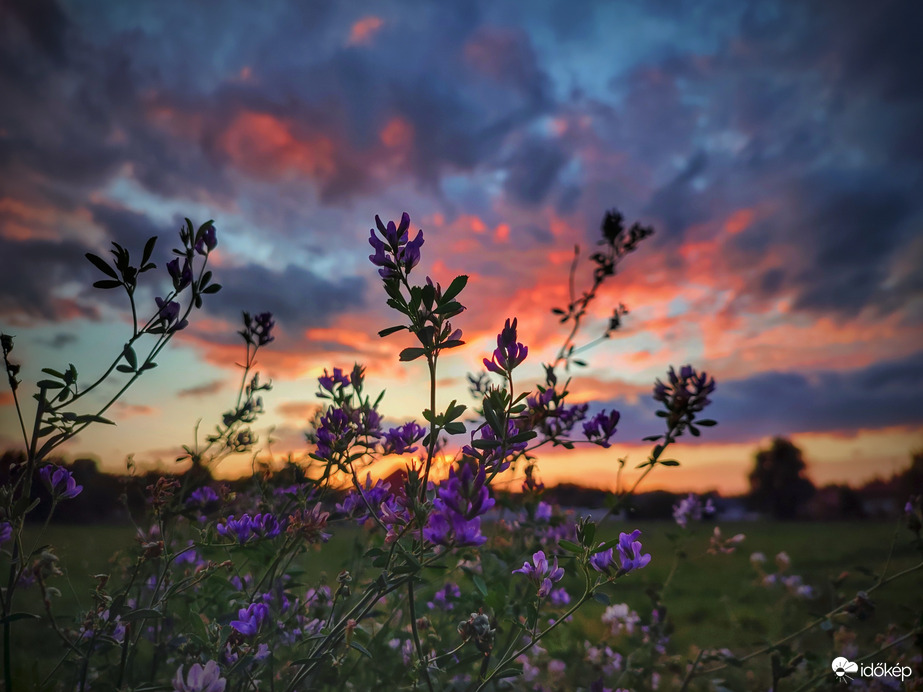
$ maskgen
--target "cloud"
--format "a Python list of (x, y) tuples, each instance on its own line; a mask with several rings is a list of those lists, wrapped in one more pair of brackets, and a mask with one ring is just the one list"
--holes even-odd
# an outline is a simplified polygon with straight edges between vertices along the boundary
[(207, 302), (206, 311), (237, 323), (242, 309), (254, 313), (271, 312), (279, 328), (294, 333), (312, 327), (327, 325), (337, 315), (344, 311), (363, 307), (366, 279), (347, 277), (327, 280), (309, 269), (289, 264), (278, 272), (258, 264), (253, 263), (233, 267), (222, 267), (221, 277), (222, 289)]
[(205, 383), (182, 389), (176, 395), (181, 398), (196, 398), (208, 396), (216, 393), (225, 387), (225, 380), (212, 380)]

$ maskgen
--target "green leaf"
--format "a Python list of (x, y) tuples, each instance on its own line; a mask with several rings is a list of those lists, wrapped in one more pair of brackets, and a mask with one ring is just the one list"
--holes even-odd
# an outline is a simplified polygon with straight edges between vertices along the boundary
[(92, 253), (87, 252), (85, 255), (88, 260), (102, 272), (114, 279), (118, 279), (118, 275), (112, 267), (111, 267), (101, 258)]
[(401, 330), (407, 329), (406, 325), (399, 325), (391, 327), (379, 331), (377, 335), (382, 338)]
[(40, 619), (40, 615), (35, 614), (26, 612), (15, 612), (17, 613), (12, 613), (8, 616), (0, 619), (0, 623), (8, 623), (24, 619)]
[(454, 298), (465, 288), (469, 277), (466, 275), (459, 275), (453, 280), (442, 296), (442, 302), (445, 303), (452, 300)]
[(447, 410), (445, 419), (447, 422), (452, 421), (456, 419), (462, 415), (468, 408), (463, 404), (456, 405), (454, 400), (450, 405)]
[(508, 668), (499, 672), (494, 676), (499, 679), (505, 678), (516, 677), (521, 675), (523, 671), (519, 668)]
[(475, 586), (482, 596), (487, 596), (488, 592), (486, 584), (483, 579), (480, 575), (473, 575), (472, 580)]
[(164, 617), (163, 613), (157, 610), (148, 608), (141, 608), (129, 612), (121, 616), (121, 621), (130, 621), (146, 619), (155, 619)]
[(701, 420), (696, 420), (696, 425), (702, 427), (712, 427), (717, 425), (717, 421), (710, 419), (705, 419)]
[(157, 236), (151, 236), (146, 242), (145, 246), (143, 250), (141, 263), (142, 265), (146, 264), (152, 255), (157, 240)]
[(350, 643), (350, 647), (358, 651), (367, 657), (371, 659), (372, 657), (371, 653), (367, 649), (354, 641)]
[(452, 435), (461, 434), (466, 433), (466, 428), (464, 423), (458, 422), (449, 422), (444, 427), (445, 432)]
[(436, 307), (433, 312), (440, 315), (446, 315), (450, 317), (463, 311), (465, 307), (456, 301), (452, 301)]
[(128, 365), (121, 364), (116, 367), (117, 371), (124, 373), (134, 373), (136, 369)]
[(563, 549), (574, 554), (582, 552), (582, 548), (575, 543), (568, 540), (559, 540), (558, 545)]
[(50, 389), (59, 389), (65, 386), (63, 383), (52, 380), (39, 380), (36, 384), (39, 388)]
[(93, 283), (93, 287), (101, 289), (110, 289), (117, 288), (122, 285), (122, 282), (117, 280), (101, 280)]
[(214, 294), (220, 291), (223, 285), (215, 283), (207, 286), (202, 291), (203, 294)]
[(399, 360), (406, 362), (412, 361), (426, 354), (425, 348), (412, 347), (410, 348), (406, 348), (400, 352)]
[(602, 592), (595, 592), (593, 595), (593, 599), (606, 606), (611, 605), (611, 601), (608, 595)]
[(123, 354), (129, 366), (130, 366), (133, 372), (137, 367), (137, 357), (135, 352), (131, 345), (126, 344), (123, 350)]
[(44, 368), (40, 371), (57, 378), (62, 379), (64, 378), (64, 374), (50, 368)]
[(81, 424), (86, 423), (99, 423), (111, 425), (115, 425), (114, 422), (102, 416), (93, 414), (88, 414), (84, 415), (81, 415), (76, 418), (76, 422)]
[(501, 442), (496, 440), (477, 439), (472, 442), (472, 446), (477, 449), (483, 449), (487, 450), (494, 449), (500, 446)]
[(664, 460), (657, 462), (661, 465), (664, 466), (669, 466), (673, 467), (681, 465), (679, 461), (670, 459), (671, 460)]

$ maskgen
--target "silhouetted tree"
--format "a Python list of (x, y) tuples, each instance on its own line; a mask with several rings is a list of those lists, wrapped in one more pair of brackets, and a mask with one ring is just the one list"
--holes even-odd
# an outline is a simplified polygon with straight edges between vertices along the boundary
[(776, 438), (769, 449), (757, 451), (755, 462), (755, 467), (749, 476), (750, 488), (750, 501), (755, 509), (765, 512), (778, 519), (790, 519), (795, 516), (800, 506), (814, 494), (815, 490), (814, 484), (805, 476), (806, 467), (801, 450), (788, 440), (781, 438)]

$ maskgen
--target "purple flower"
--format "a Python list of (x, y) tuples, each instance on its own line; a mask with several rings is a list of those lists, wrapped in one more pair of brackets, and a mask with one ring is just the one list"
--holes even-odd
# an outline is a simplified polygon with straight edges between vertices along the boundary
[(191, 283), (193, 278), (192, 269), (188, 259), (186, 259), (180, 268), (180, 258), (177, 257), (167, 263), (167, 268), (172, 280), (174, 288), (177, 292), (181, 291)]
[(167, 301), (155, 296), (155, 300), (158, 310), (157, 314), (165, 328), (171, 328), (172, 331), (178, 331), (184, 329), (188, 324), (188, 320), (178, 321), (181, 307), (179, 303), (175, 301)]
[(6, 542), (12, 537), (12, 525), (9, 521), (0, 522), (0, 545)]
[(565, 588), (561, 587), (550, 592), (550, 601), (554, 606), (561, 607), (568, 605), (571, 601), (571, 598)]
[(269, 612), (269, 607), (264, 603), (252, 603), (251, 605), (238, 611), (238, 620), (234, 620), (230, 622), (230, 626), (237, 631), (245, 636), (254, 636), (259, 630), (263, 622), (268, 618)]
[(324, 375), (318, 378), (319, 383), (321, 388), (333, 394), (335, 387), (347, 387), (350, 383), (349, 377), (344, 374), (341, 368), (334, 368), (331, 376), (325, 368)]
[(49, 464), (42, 467), (39, 471), (40, 476), (51, 493), (55, 501), (76, 497), (82, 492), (83, 486), (77, 484), (70, 471), (63, 467)]
[(491, 360), (483, 359), (483, 363), (489, 371), (500, 374), (507, 374), (524, 361), (528, 353), (528, 347), (517, 341), (517, 318), (513, 318), (512, 323), (508, 317), (504, 327), (497, 338), (497, 347), (494, 351)]
[(620, 418), (620, 413), (613, 410), (610, 414), (604, 410), (600, 412), (589, 421), (584, 424), (583, 428), (584, 434), (588, 441), (593, 442), (605, 448), (611, 447), (609, 440), (616, 433), (616, 427)]
[(380, 239), (376, 234), (374, 229), (371, 229), (369, 242), (376, 252), (368, 257), (374, 265), (380, 267), (379, 274), (385, 280), (399, 277), (403, 271), (405, 276), (419, 263), (421, 255), (420, 249), (424, 242), (422, 229), (412, 241), (408, 241), (408, 231), (410, 223), (410, 216), (405, 211), (402, 215), (399, 227), (392, 220), (385, 226), (379, 216), (375, 217), (376, 225), (384, 240)]
[(193, 491), (186, 500), (186, 505), (189, 506), (197, 505), (201, 506), (205, 506), (209, 504), (219, 502), (219, 497), (213, 488), (209, 486), (202, 486)]
[(454, 605), (453, 600), (458, 600), (461, 596), (461, 591), (458, 585), (449, 581), (445, 586), (434, 594), (433, 600), (427, 603), (427, 607), (431, 610), (438, 608), (446, 611), (454, 609)]
[(216, 530), (220, 535), (235, 538), (242, 544), (247, 542), (253, 534), (253, 523), (249, 514), (243, 514), (239, 519), (235, 519), (235, 515), (230, 515), (225, 521), (219, 521), (216, 525)]
[(184, 680), (182, 664), (178, 669), (172, 682), (175, 692), (225, 692), (226, 680), (220, 676), (220, 670), (218, 664), (214, 661), (208, 661), (204, 668), (197, 662), (190, 667), (188, 674)]
[[(692, 366), (686, 365), (681, 368), (679, 375), (672, 366), (668, 373), (669, 384), (665, 384), (658, 379), (655, 383), (653, 397), (657, 401), (662, 402), (667, 410), (665, 416), (672, 427), (684, 422), (690, 425), (694, 422), (696, 414), (701, 412), (711, 402), (708, 396), (714, 391), (716, 386), (713, 378), (709, 380), (705, 372), (698, 374)], [(708, 425), (715, 425), (712, 421)], [(694, 435), (697, 431), (692, 429)]]
[(627, 573), (644, 567), (651, 562), (651, 554), (641, 554), (642, 544), (638, 539), (641, 534), (641, 530), (637, 529), (628, 534), (620, 533), (618, 546), (618, 550), (621, 566), (620, 572)]
[(320, 420), (320, 424), (316, 432), (316, 449), (315, 453), (318, 458), (325, 461), (332, 461), (335, 452), (342, 452), (346, 450), (352, 440), (353, 434), (349, 415), (343, 409), (331, 406)]
[(392, 496), (389, 486), (383, 483), (381, 479), (377, 480), (373, 486), (370, 474), (367, 474), (364, 484), (363, 493), (365, 500), (354, 490), (347, 493), (342, 502), (335, 505), (336, 510), (348, 516), (354, 517), (361, 525), (369, 518), (368, 506), (371, 506), (380, 515), (382, 503), (390, 503)]
[(426, 429), (418, 425), (414, 420), (396, 428), (391, 428), (384, 434), (383, 453), (400, 455), (414, 453), (418, 448), (414, 443), (421, 439), (426, 433)]
[(693, 493), (689, 493), (687, 497), (681, 500), (673, 509), (673, 517), (677, 524), (685, 529), (690, 518), (696, 521), (702, 520), (703, 515), (709, 515), (714, 513), (715, 509), (710, 497), (703, 506), (700, 499)]
[(564, 575), (564, 569), (558, 566), (557, 559), (555, 556), (553, 564), (549, 564), (543, 551), (538, 551), (533, 554), (533, 559), (531, 565), (528, 561), (524, 562), (523, 567), (512, 572), (523, 574), (538, 586), (538, 596), (542, 598), (549, 595), (552, 590), (552, 584), (561, 580)]
[[(590, 566), (595, 570), (602, 573), (609, 574), (615, 566), (615, 562), (613, 556), (613, 548), (609, 548), (595, 553), (590, 557), (589, 562)], [(599, 546), (603, 545), (601, 542)]]
[(210, 224), (203, 229), (202, 228), (201, 234), (195, 245), (195, 250), (201, 255), (207, 255), (210, 251), (214, 250), (217, 245), (216, 229), (213, 224)]
[(281, 527), (277, 519), (271, 513), (262, 513), (251, 516), (245, 513), (237, 520), (233, 514), (223, 521), (219, 521), (216, 525), (216, 531), (221, 535), (236, 538), (240, 544), (244, 544), (254, 537), (261, 538), (273, 538), (280, 533)]
[(424, 538), (436, 544), (441, 545), (475, 546), (482, 545), (487, 539), (481, 534), (479, 517), (495, 505), (495, 500), (491, 498), (486, 483), (486, 474), (483, 466), (477, 472), (473, 463), (462, 464), (457, 475), (454, 466), (450, 471), (450, 477), (440, 485), (437, 491), (437, 496), (433, 503), (434, 509), (424, 530)]
[(259, 536), (265, 538), (272, 538), (280, 534), (281, 528), (277, 519), (270, 513), (255, 514), (252, 521), (253, 531)]

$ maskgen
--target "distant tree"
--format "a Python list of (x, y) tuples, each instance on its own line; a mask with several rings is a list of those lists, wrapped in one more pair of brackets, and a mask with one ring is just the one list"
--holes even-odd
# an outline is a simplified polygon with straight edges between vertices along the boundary
[(896, 477), (897, 497), (901, 507), (911, 495), (918, 494), (923, 491), (923, 450), (918, 450), (911, 453), (911, 463), (910, 467)]
[(791, 519), (796, 515), (800, 506), (814, 494), (815, 486), (805, 475), (806, 467), (801, 450), (788, 440), (781, 438), (776, 438), (769, 449), (758, 451), (755, 458), (755, 467), (749, 476), (750, 488), (750, 501), (755, 509), (765, 512), (778, 519)]

